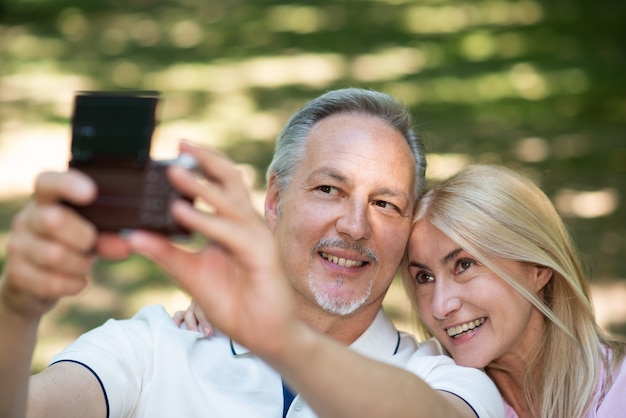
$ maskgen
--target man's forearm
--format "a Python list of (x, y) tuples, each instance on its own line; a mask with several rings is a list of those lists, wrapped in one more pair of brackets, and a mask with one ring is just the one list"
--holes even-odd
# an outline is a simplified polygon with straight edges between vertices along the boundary
[(39, 320), (26, 320), (9, 309), (4, 303), (0, 302), (0, 388), (0, 416), (10, 418), (24, 417), (26, 413), (26, 407), (31, 364), (36, 339)]
[(292, 348), (285, 348), (280, 355), (265, 358), (292, 386), (295, 391), (299, 392), (320, 417), (378, 417), (383, 416), (406, 417), (475, 417), (473, 411), (462, 401), (453, 395), (448, 396), (433, 389), (419, 377), (403, 369), (367, 358), (328, 338), (307, 329), (294, 342)]

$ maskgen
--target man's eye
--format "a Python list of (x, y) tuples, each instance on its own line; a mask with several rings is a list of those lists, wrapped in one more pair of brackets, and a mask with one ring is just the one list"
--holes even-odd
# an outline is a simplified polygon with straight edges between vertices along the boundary
[(325, 185), (317, 187), (319, 190), (324, 193), (330, 194), (334, 192), (336, 192), (336, 188), (332, 186)]
[(430, 274), (426, 272), (418, 272), (415, 276), (415, 281), (419, 284), (425, 284), (430, 282), (434, 282), (435, 278)]
[(399, 210), (399, 208), (395, 205), (391, 203), (386, 201), (379, 200), (375, 202), (375, 205), (384, 209), (390, 209)]

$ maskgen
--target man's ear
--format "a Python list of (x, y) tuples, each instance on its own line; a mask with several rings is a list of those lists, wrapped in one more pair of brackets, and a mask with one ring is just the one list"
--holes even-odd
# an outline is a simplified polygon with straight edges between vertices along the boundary
[(279, 217), (279, 187), (277, 186), (276, 175), (272, 174), (270, 177), (267, 187), (267, 191), (265, 199), (264, 211), (265, 217), (266, 222), (272, 232), (275, 232), (276, 225)]

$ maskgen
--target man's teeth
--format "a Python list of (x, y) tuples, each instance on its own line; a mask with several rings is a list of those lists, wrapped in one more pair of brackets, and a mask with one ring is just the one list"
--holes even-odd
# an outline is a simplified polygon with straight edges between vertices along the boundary
[(453, 327), (447, 329), (447, 332), (450, 337), (457, 337), (466, 332), (474, 329), (480, 326), (485, 322), (485, 318), (482, 318), (460, 325)]
[(365, 262), (353, 260), (349, 260), (330, 255), (326, 253), (320, 253), (322, 257), (333, 263), (338, 265), (342, 267), (355, 267), (362, 266)]

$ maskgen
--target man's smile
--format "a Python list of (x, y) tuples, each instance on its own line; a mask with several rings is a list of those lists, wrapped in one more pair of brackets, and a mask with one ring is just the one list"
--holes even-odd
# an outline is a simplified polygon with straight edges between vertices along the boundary
[(325, 259), (329, 261), (342, 267), (359, 267), (365, 264), (365, 262), (358, 260), (352, 260), (339, 257), (323, 252), (318, 253)]

